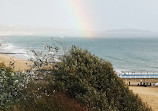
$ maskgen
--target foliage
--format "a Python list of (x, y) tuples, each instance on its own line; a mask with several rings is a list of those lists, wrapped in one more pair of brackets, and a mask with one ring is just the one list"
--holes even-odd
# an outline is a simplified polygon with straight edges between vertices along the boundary
[(77, 100), (83, 104), (87, 104), (87, 106), (94, 109), (95, 110), (111, 110), (132, 111), (149, 111), (150, 109), (135, 95), (125, 86), (124, 85), (123, 81), (119, 78), (117, 76), (113, 70), (112, 64), (102, 59), (100, 59), (86, 50), (83, 50), (75, 46), (72, 46), (72, 48), (69, 53), (69, 54), (64, 56), (61, 60), (62, 62), (59, 63), (54, 78), (55, 76), (55, 89), (58, 91), (65, 91), (68, 95)]
[[(29, 59), (33, 62), (33, 65), (30, 70), (27, 71), (30, 73), (32, 73), (38, 77), (36, 78), (35, 76), (35, 80), (30, 82), (31, 83), (27, 84), (27, 88), (23, 89), (22, 94), (23, 94), (20, 99), (20, 101), (15, 107), (16, 111), (28, 111), (32, 110), (37, 111), (85, 111), (88, 109), (82, 105), (75, 100), (74, 99), (70, 99), (65, 93), (54, 92), (54, 70), (56, 70), (55, 65), (56, 67), (57, 62), (56, 58), (58, 55), (59, 50), (58, 49), (57, 47), (53, 47), (46, 45), (45, 49), (44, 51), (40, 51), (32, 50), (32, 55), (34, 55), (34, 58)], [(44, 77), (46, 78), (43, 78), (43, 74), (48, 74)]]
[(61, 52), (57, 46), (51, 47), (53, 46), (46, 45), (43, 51), (35, 50), (31, 50), (30, 57), (29, 61), (32, 61), (33, 64), (30, 65), (30, 69), (28, 71), (29, 73), (33, 73), (34, 77), (37, 79), (41, 78), (42, 80), (43, 78), (43, 76), (45, 76), (47, 72), (47, 76), (49, 72), (54, 72), (51, 70), (54, 70), (58, 59), (57, 59), (59, 56), (60, 52)]
[(21, 102), (17, 105), (16, 106), (16, 111), (49, 111), (87, 111), (87, 108), (82, 105), (73, 99), (71, 99), (66, 95), (64, 93), (54, 92), (54, 90), (51, 85), (48, 81), (40, 80), (41, 81), (36, 81), (29, 83), (24, 94), (25, 98), (21, 99)]
[(19, 102), (20, 101), (19, 97), (22, 95), (21, 92), (25, 87), (28, 81), (28, 78), (24, 74), (20, 72), (16, 72), (16, 73), (11, 69), (13, 68), (7, 68), (4, 64), (0, 64), (0, 110), (9, 110), (13, 109), (13, 105)]

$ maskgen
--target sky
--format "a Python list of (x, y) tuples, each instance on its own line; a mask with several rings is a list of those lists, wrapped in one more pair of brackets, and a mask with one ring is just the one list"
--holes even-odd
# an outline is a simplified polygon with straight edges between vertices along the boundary
[(38, 27), (47, 27), (63, 29), (78, 30), (100, 31), (118, 29), (137, 29), (154, 31), (158, 31), (158, 0), (0, 0), (0, 25), (15, 26)]

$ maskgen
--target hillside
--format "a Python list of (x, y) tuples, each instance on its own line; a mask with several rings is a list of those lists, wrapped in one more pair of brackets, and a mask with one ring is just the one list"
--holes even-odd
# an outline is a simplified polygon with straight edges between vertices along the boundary
[[(53, 62), (53, 66), (49, 69), (45, 70), (46, 75), (42, 80), (37, 80), (30, 76), (31, 72), (27, 70), (27, 73), (17, 72), (13, 72), (12, 69), (6, 69), (4, 65), (1, 66), (1, 79), (3, 76), (3, 82), (0, 82), (0, 86), (3, 87), (0, 93), (4, 101), (1, 101), (1, 105), (0, 109), (3, 110), (28, 111), (28, 110), (39, 111), (69, 111), (67, 110), (75, 111), (79, 110), (87, 111), (85, 110), (100, 111), (150, 111), (151, 109), (144, 103), (142, 101), (138, 96), (133, 94), (133, 92), (129, 90), (127, 86), (125, 86), (122, 80), (117, 76), (113, 70), (113, 67), (110, 62), (106, 61), (107, 60), (100, 59), (96, 56), (91, 54), (89, 51), (81, 49), (75, 46), (72, 46), (72, 49), (62, 57), (61, 57), (59, 62)], [(41, 68), (45, 65), (52, 65), (46, 60), (41, 60), (37, 57), (37, 61), (33, 61), (36, 69), (34, 73), (38, 75), (43, 74)]]

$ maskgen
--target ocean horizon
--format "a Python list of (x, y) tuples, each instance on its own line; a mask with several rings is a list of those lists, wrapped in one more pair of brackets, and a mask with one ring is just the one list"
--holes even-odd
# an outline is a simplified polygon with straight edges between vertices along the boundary
[(82, 49), (86, 49), (91, 52), (91, 53), (112, 63), (113, 67), (116, 72), (125, 71), (139, 71), (143, 70), (152, 71), (158, 71), (158, 43), (158, 39), (156, 38), (104, 38), (79, 38), (65, 37), (61, 37), (41, 36), (5, 36), (0, 38), (0, 42), (3, 46), (0, 46), (0, 53), (7, 53), (11, 56), (18, 57), (16, 58), (26, 59), (26, 60), (30, 58), (29, 52), (33, 49), (36, 50), (44, 50), (45, 45), (55, 46), (56, 45), (60, 47), (61, 44), (68, 49), (73, 45), (75, 45), (81, 47)]

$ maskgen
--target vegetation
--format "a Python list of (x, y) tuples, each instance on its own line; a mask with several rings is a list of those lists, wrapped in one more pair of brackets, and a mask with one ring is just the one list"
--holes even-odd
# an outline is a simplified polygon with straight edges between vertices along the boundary
[(16, 104), (16, 111), (50, 111), (87, 111), (87, 108), (83, 105), (82, 105), (74, 99), (68, 97), (65, 93), (55, 92), (53, 90), (51, 84), (46, 81), (35, 81), (37, 82), (32, 82), (28, 84), (28, 86), (24, 92), (23, 95), (24, 96), (21, 100), (17, 106)]
[(20, 72), (16, 72), (16, 73), (11, 69), (13, 68), (7, 68), (4, 64), (0, 64), (0, 110), (8, 110), (12, 109), (14, 105), (20, 101), (19, 97), (22, 95), (21, 90), (22, 92), (24, 88), (25, 88), (28, 81), (28, 78), (25, 76), (27, 75)]
[[(18, 74), (9, 69), (4, 67), (4, 65), (0, 66), (1, 71), (0, 73), (3, 78), (3, 75), (7, 75), (7, 79), (2, 80), (6, 82), (1, 82), (0, 87), (5, 86), (0, 92), (0, 95), (9, 95), (11, 91), (13, 94), (10, 99), (8, 96), (4, 96), (3, 98), (11, 102), (1, 102), (0, 110), (7, 110), (8, 107), (10, 107), (10, 110), (21, 111), (32, 111), (30, 110), (37, 111), (84, 111), (88, 110), (95, 111), (119, 111), (117, 110), (124, 111), (150, 111), (151, 109), (144, 103), (141, 100), (138, 96), (133, 94), (123, 82), (115, 73), (111, 64), (107, 61), (99, 58), (94, 55), (92, 55), (89, 51), (78, 48), (80, 47), (72, 46), (71, 50), (62, 57), (60, 57), (60, 61), (55, 61), (55, 57), (51, 55), (46, 55), (47, 53), (37, 53), (33, 51), (37, 58), (31, 60), (34, 61), (34, 65), (28, 73), (33, 73), (30, 71), (34, 71), (34, 74), (39, 75), (37, 74), (43, 75), (40, 73), (46, 73), (46, 76), (44, 78), (36, 80), (31, 80), (29, 74), (22, 76), (24, 74), (18, 73)], [(51, 51), (58, 52), (56, 47), (54, 51), (52, 47), (48, 47), (48, 53)], [(17, 92), (16, 95), (13, 92)], [(10, 89), (9, 87), (14, 87)], [(48, 66), (47, 68), (44, 66)], [(6, 88), (7, 86), (9, 90)], [(5, 94), (2, 93), (5, 92)]]
[(83, 104), (87, 104), (87, 107), (92, 108), (94, 109), (92, 110), (111, 110), (132, 111), (145, 111), (150, 110), (144, 103), (125, 86), (122, 80), (123, 79), (118, 78), (113, 69), (112, 64), (102, 59), (100, 59), (86, 50), (83, 50), (75, 46), (73, 46), (69, 54), (62, 58), (60, 64), (59, 62), (57, 70), (58, 69), (55, 74), (55, 78), (56, 88), (59, 91), (63, 91), (67, 93), (70, 97), (74, 98)]

